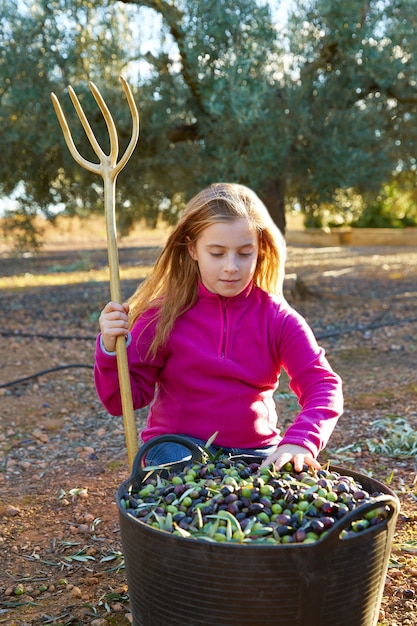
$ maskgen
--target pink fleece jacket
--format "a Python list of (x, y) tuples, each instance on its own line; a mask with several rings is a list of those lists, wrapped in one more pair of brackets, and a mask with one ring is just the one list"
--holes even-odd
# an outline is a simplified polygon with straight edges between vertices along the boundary
[[(155, 358), (147, 358), (146, 353), (154, 332), (154, 324), (148, 325), (149, 315), (145, 313), (133, 326), (131, 341), (127, 348), (134, 409), (150, 405), (146, 426), (141, 434), (143, 441), (164, 434), (186, 434), (206, 441), (218, 430), (215, 443), (220, 446), (238, 448), (256, 448), (278, 444), (281, 439), (273, 394), (278, 386), (281, 367), (288, 373), (291, 388), (298, 398), (301, 410), (282, 438), (282, 442), (304, 446), (315, 456), (326, 444), (343, 409), (342, 380), (331, 368), (306, 321), (282, 298), (275, 297), (252, 285), (239, 295), (231, 298), (220, 297), (200, 285), (198, 299), (194, 306), (177, 319), (166, 346), (160, 349)], [(101, 350), (99, 334), (95, 357), (95, 381), (98, 396), (111, 415), (122, 415), (116, 357)]]

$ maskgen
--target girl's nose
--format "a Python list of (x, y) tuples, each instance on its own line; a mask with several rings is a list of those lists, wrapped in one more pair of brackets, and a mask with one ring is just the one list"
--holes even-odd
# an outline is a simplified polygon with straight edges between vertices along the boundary
[(226, 261), (225, 269), (229, 272), (235, 272), (237, 269), (237, 261), (235, 255), (231, 254), (227, 256)]

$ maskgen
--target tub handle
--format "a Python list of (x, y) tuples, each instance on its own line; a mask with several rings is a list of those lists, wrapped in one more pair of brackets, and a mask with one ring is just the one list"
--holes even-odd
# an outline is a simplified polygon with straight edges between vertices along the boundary
[(177, 443), (187, 448), (191, 454), (191, 458), (186, 461), (178, 461), (151, 467), (159, 473), (166, 472), (172, 470), (181, 470), (184, 466), (190, 462), (201, 462), (204, 454), (204, 449), (196, 443), (185, 438), (180, 435), (168, 434), (155, 437), (143, 444), (138, 451), (134, 459), (130, 481), (134, 490), (138, 488), (146, 475), (151, 471), (150, 467), (145, 465), (146, 454), (155, 446), (161, 443), (169, 442)]
[[(327, 531), (326, 536), (321, 540), (324, 542), (339, 541), (341, 532), (347, 529), (352, 522), (363, 517), (367, 513), (387, 505), (391, 510), (391, 515), (397, 515), (399, 511), (399, 502), (397, 497), (389, 494), (381, 494), (381, 495), (373, 497), (372, 501), (365, 502), (352, 510), (339, 520)], [(361, 531), (358, 536), (367, 531), (367, 528), (365, 531)], [(372, 527), (373, 529), (378, 527)]]

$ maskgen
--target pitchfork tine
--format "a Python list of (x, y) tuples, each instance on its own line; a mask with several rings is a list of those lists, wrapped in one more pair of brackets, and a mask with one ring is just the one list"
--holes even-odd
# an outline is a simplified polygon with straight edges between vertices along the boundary
[[(108, 156), (109, 158), (111, 168), (115, 168), (118, 155), (118, 140), (116, 128), (113, 119), (105, 102), (94, 83), (90, 81), (89, 84), (90, 89), (102, 113), (108, 129), (110, 140), (110, 152)], [(93, 144), (93, 147), (97, 155), (103, 162), (105, 159), (105, 154), (100, 148), (97, 142), (95, 140), (95, 147)], [(88, 136), (91, 140), (90, 136), (84, 124), (83, 120), (81, 120)], [(83, 118), (89, 129), (88, 122), (83, 113)]]
[(95, 173), (101, 174), (101, 168), (99, 164), (94, 164), (88, 161), (81, 155), (76, 147), (72, 137), (72, 135), (62, 109), (60, 104), (55, 94), (53, 92), (51, 96), (54, 108), (63, 133), (65, 139), (70, 152), (76, 162), (83, 167)]
[(132, 128), (132, 134), (130, 142), (127, 147), (124, 154), (116, 166), (117, 174), (123, 169), (130, 157), (134, 150), (138, 140), (139, 134), (139, 117), (135, 102), (130, 88), (126, 80), (120, 75), (120, 80), (122, 84), (128, 103), (131, 112), (133, 125)]
[[(110, 165), (114, 166), (117, 158), (118, 150), (118, 143), (116, 129), (108, 109), (94, 84), (90, 82), (89, 86), (106, 122), (110, 138), (111, 154)], [(77, 96), (71, 86), (69, 86), (68, 91), (72, 102), (87, 136), (93, 148), (101, 163), (103, 165), (106, 156), (95, 137)]]

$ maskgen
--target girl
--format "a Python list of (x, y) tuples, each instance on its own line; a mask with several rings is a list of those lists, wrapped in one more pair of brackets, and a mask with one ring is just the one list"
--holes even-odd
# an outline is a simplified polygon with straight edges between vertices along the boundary
[[(305, 320), (289, 306), (282, 295), (285, 255), (284, 239), (261, 201), (253, 191), (242, 185), (221, 183), (211, 185), (190, 201), (148, 278), (140, 285), (128, 304), (107, 303), (100, 316), (95, 358), (95, 383), (100, 400), (112, 415), (122, 415), (115, 351), (116, 336), (126, 335), (133, 404), (135, 409), (150, 405), (146, 426), (141, 434), (143, 441), (165, 434), (181, 434), (202, 445), (217, 432), (213, 448), (236, 454), (249, 454), (264, 458), (263, 466), (273, 463), (278, 469), (290, 460), (298, 472), (306, 464), (318, 469), (317, 455), (326, 444), (342, 411), (343, 400), (340, 378), (331, 368)], [(288, 373), (291, 388), (297, 396), (301, 410), (282, 437), (278, 428), (274, 393), (278, 386), (281, 367)], [(189, 456), (189, 450), (177, 443), (159, 443), (148, 452), (147, 463), (154, 465), (176, 461)]]

